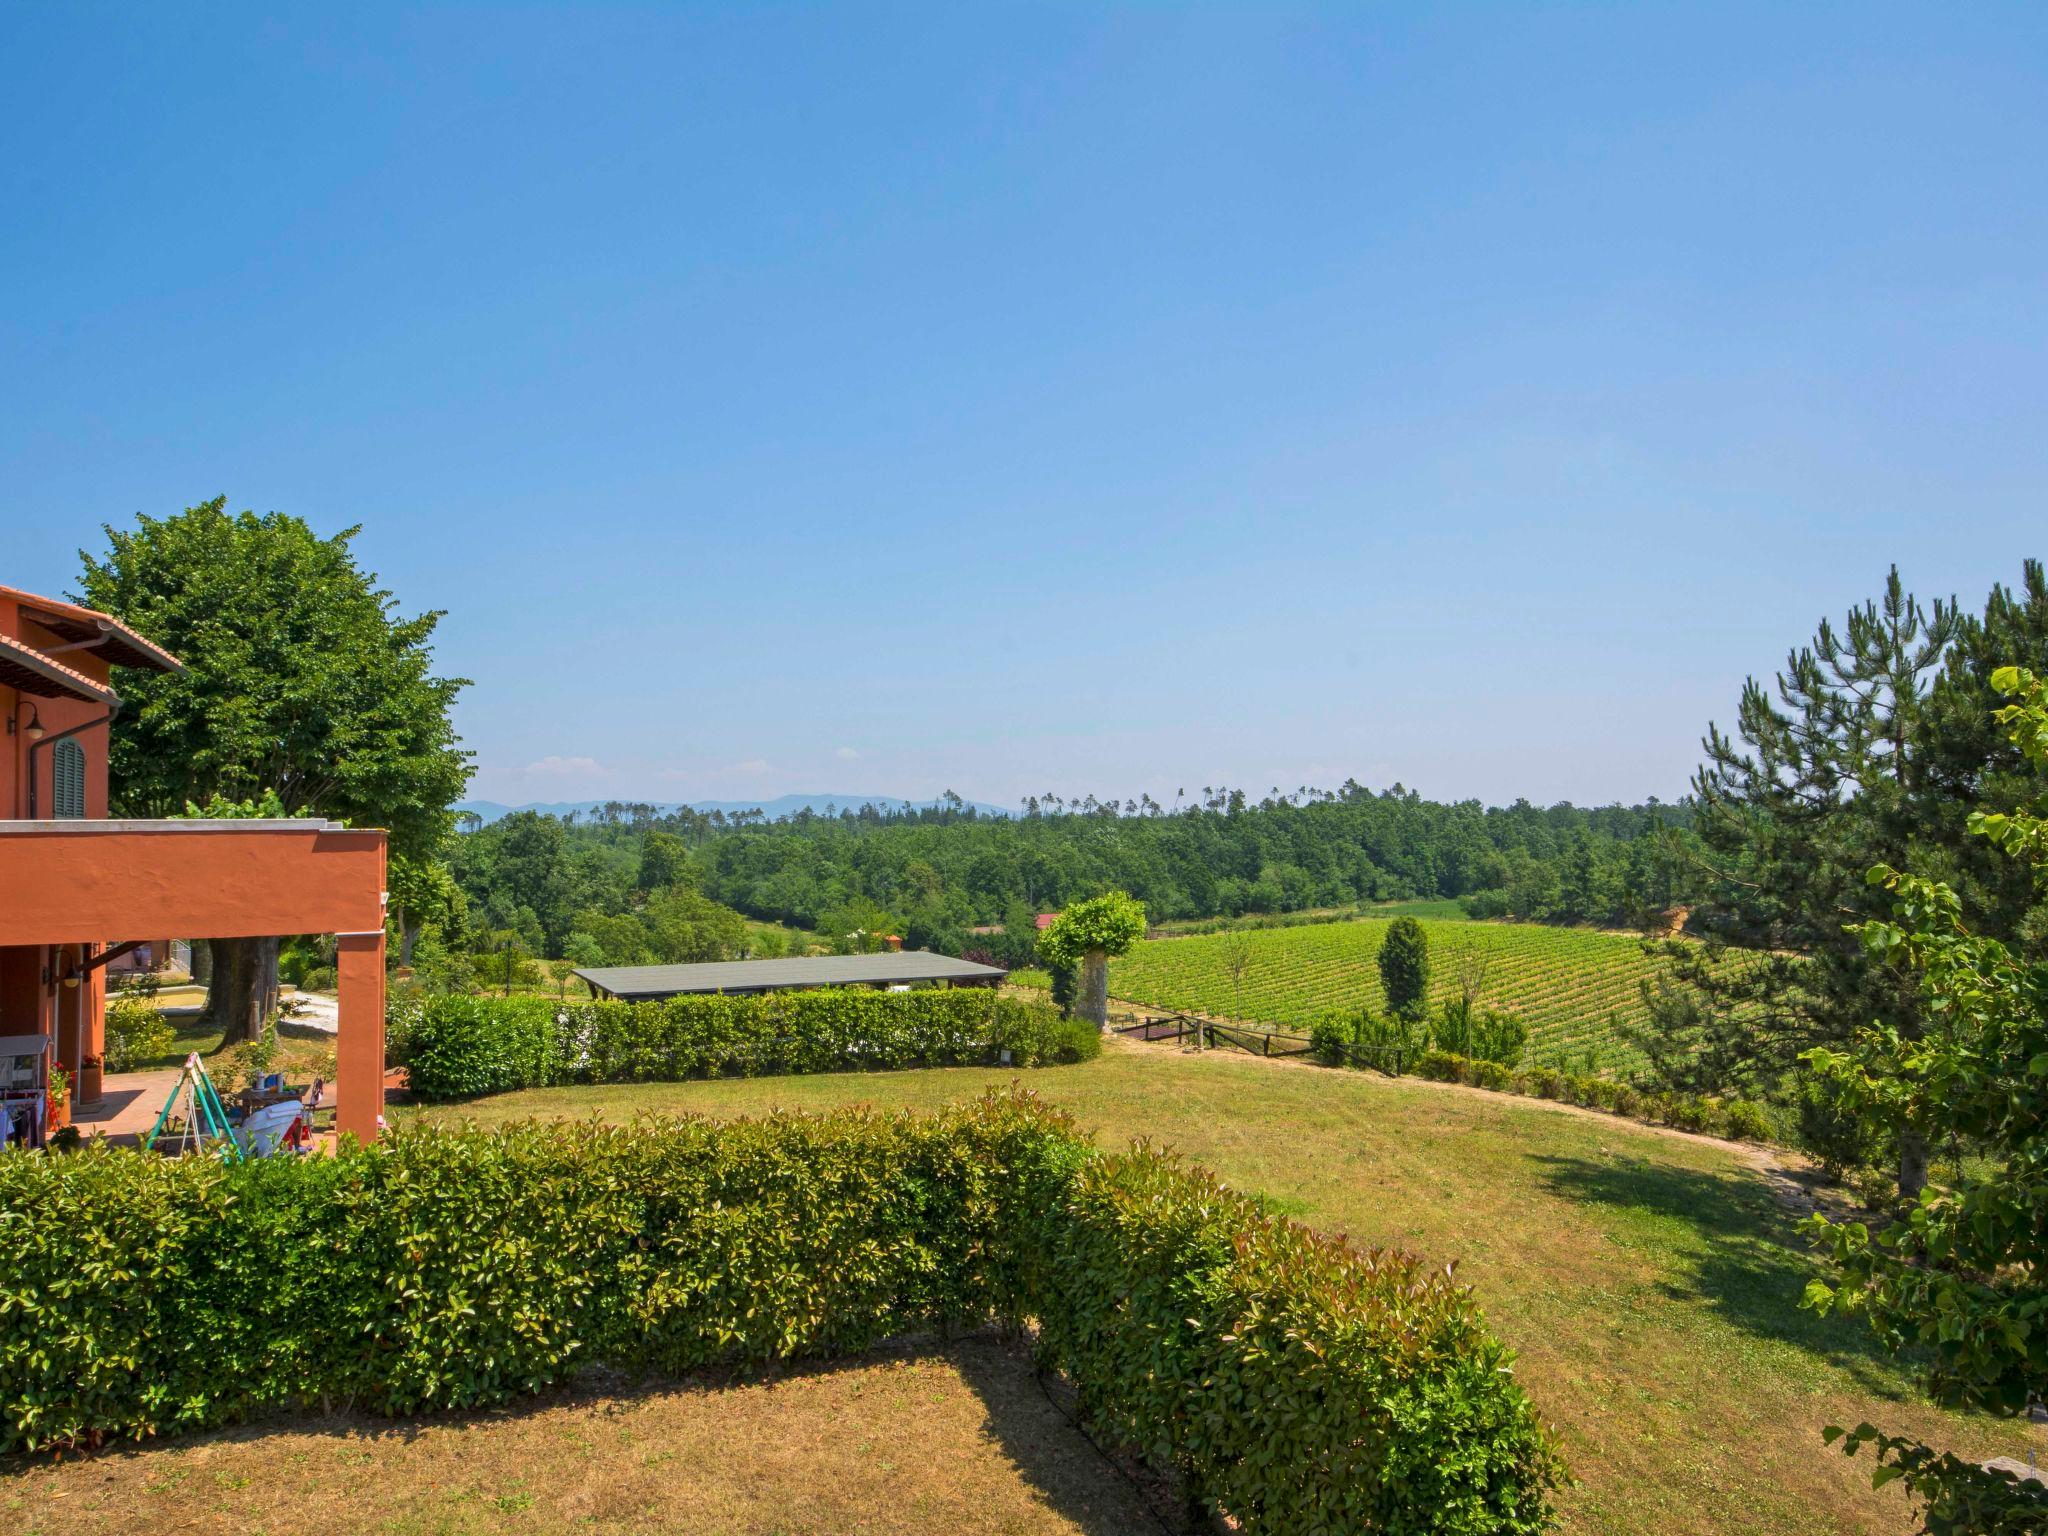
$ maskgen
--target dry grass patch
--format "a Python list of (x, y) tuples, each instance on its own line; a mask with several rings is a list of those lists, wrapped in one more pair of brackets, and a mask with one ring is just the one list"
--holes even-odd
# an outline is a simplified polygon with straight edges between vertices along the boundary
[(15, 1462), (0, 1485), (0, 1514), (22, 1535), (139, 1531), (287, 1533), (330, 1524), (399, 1535), (503, 1531), (688, 1532), (692, 1536), (824, 1536), (845, 1532), (1010, 1536), (1124, 1536), (1161, 1529), (1131, 1485), (1105, 1463), (1039, 1390), (1023, 1360), (991, 1341), (969, 1340), (940, 1352), (905, 1351), (730, 1383), (702, 1382), (622, 1393), (573, 1395), (494, 1413), (401, 1423), (353, 1418), (263, 1426), (62, 1461)]

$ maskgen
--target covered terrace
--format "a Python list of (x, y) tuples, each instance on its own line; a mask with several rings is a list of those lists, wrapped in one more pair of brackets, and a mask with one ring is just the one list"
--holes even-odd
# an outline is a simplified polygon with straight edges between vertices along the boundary
[(350, 829), (320, 818), (205, 820), (0, 820), (0, 1036), (47, 1035), (68, 1067), (96, 1060), (102, 1048), (106, 959), (130, 942), (165, 933), (221, 938), (332, 934), (338, 949), (337, 1130), (373, 1140), (383, 1117), (386, 843), (383, 831)]

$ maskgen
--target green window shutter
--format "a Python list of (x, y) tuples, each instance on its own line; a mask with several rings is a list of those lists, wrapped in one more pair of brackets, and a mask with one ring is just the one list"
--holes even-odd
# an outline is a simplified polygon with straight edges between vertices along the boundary
[(61, 741), (53, 748), (53, 812), (57, 819), (82, 819), (85, 815), (85, 756), (82, 747), (75, 741)]

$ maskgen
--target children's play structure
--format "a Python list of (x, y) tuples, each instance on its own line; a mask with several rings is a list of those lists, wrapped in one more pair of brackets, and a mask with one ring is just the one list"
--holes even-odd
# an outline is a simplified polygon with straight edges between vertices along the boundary
[(269, 1074), (237, 1097), (232, 1111), (218, 1092), (197, 1053), (188, 1056), (179, 1080), (173, 1087), (151, 1130), (142, 1138), (142, 1147), (175, 1155), (210, 1153), (228, 1162), (271, 1156), (283, 1151), (302, 1153), (311, 1148), (310, 1117), (324, 1097), (324, 1082), (317, 1078), (305, 1094), (284, 1087), (281, 1074)]

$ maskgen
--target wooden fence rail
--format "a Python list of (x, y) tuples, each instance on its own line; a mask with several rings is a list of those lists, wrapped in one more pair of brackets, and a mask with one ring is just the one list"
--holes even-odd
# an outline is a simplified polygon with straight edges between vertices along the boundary
[[(1113, 1026), (1113, 1032), (1150, 1042), (1194, 1040), (1200, 1048), (1227, 1047), (1270, 1058), (1309, 1055), (1314, 1049), (1312, 1037), (1271, 1028), (1261, 1029), (1220, 1023), (1187, 1013), (1155, 1018), (1143, 1018)], [(1400, 1047), (1369, 1046), (1352, 1043), (1345, 1047), (1349, 1063), (1400, 1077), (1412, 1053)]]

